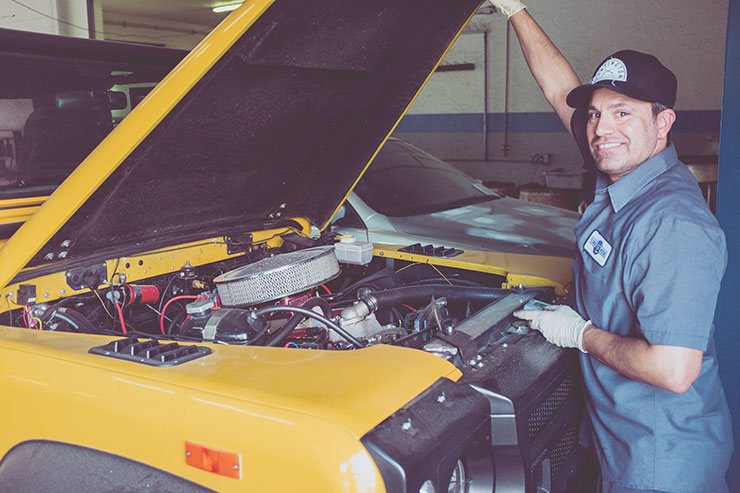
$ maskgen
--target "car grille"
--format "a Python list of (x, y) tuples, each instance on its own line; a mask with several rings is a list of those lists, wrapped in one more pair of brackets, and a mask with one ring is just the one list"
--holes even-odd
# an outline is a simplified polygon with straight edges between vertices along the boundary
[(574, 420), (566, 424), (564, 432), (554, 448), (550, 453), (551, 467), (551, 474), (554, 479), (556, 474), (578, 442), (578, 422)]
[(567, 401), (577, 389), (578, 385), (578, 381), (575, 373), (570, 373), (564, 379), (546, 400), (541, 403), (529, 416), (528, 421), (528, 434), (530, 442), (534, 440), (547, 426)]

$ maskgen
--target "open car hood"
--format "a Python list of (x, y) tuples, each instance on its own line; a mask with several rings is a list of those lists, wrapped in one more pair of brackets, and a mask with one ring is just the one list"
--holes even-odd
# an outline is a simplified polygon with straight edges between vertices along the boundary
[(323, 229), (475, 10), (479, 0), (374, 1), (326, 0), (303, 2), (292, 0), (256, 0), (247, 2), (218, 26), (118, 125), (0, 250), (0, 281), (4, 286), (22, 267), (60, 259), (76, 259), (109, 250), (143, 251), (176, 240), (186, 241), (278, 224), (289, 218), (304, 217)]

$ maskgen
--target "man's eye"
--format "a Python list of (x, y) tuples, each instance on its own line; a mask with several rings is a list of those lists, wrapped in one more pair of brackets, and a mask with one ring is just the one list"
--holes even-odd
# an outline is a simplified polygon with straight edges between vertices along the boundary
[(600, 116), (600, 114), (598, 113), (589, 113), (588, 117), (593, 120), (598, 119)]
[(625, 111), (619, 111), (618, 113), (617, 111), (617, 116), (620, 117), (625, 117), (629, 115), (629, 113)]

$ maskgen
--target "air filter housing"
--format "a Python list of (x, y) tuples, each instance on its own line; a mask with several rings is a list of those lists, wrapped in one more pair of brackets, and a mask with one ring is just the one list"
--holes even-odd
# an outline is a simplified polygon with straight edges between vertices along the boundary
[(245, 307), (278, 299), (308, 290), (332, 279), (341, 273), (333, 246), (326, 246), (307, 249), (273, 256), (225, 273), (215, 279), (222, 306), (229, 307)]

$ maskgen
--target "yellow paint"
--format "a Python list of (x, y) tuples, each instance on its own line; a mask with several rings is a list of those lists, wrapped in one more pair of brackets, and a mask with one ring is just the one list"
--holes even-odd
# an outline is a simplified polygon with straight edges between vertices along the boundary
[[(47, 439), (73, 443), (121, 455), (157, 467), (219, 491), (314, 491), (375, 492), (384, 490), (381, 476), (358, 439), (441, 377), (458, 379), (461, 373), (444, 360), (416, 350), (381, 345), (354, 351), (320, 351), (214, 345), (213, 354), (176, 367), (160, 368), (89, 354), (88, 348), (110, 341), (111, 337), (35, 331), (0, 326), (0, 387), (9, 398), (0, 409), (0, 420), (7, 425), (0, 436), (0, 458), (14, 445), (27, 439)], [(242, 479), (227, 478), (186, 466), (183, 446), (187, 440), (242, 455)]]
[(38, 208), (48, 197), (44, 196), (30, 197), (16, 199), (8, 199), (0, 200), (0, 224), (9, 224), (25, 222)]
[[(56, 440), (78, 444), (140, 461), (220, 491), (295, 491), (384, 492), (381, 475), (358, 439), (442, 377), (458, 380), (462, 374), (448, 362), (422, 351), (382, 345), (353, 351), (320, 351), (213, 345), (213, 354), (176, 367), (159, 368), (88, 354), (90, 347), (111, 341), (112, 337), (31, 330), (0, 326), (0, 389), (8, 397), (0, 408), (0, 421), (7, 424), (0, 435), (0, 457), (19, 442), (32, 439)], [(251, 0), (233, 13), (187, 56), (92, 153), (0, 249), (0, 293), (9, 307), (17, 285), (8, 285), (21, 269), (144, 139), (245, 30), (272, 4), (272, 0)], [(125, 274), (129, 282), (173, 272), (189, 261), (194, 267), (230, 257), (221, 237), (105, 261), (109, 275)], [(227, 478), (188, 467), (184, 455), (186, 440), (241, 455), (241, 479)], [(73, 294), (62, 272), (33, 278), (39, 302), (49, 301)], [(254, 241), (279, 247), (284, 229), (254, 233)], [(1, 221), (23, 216), (39, 203), (28, 202), (16, 217), (9, 212)], [(489, 269), (509, 275), (506, 269), (484, 261), (476, 270)], [(309, 229), (308, 221), (300, 220), (304, 233)]]
[[(176, 247), (160, 249), (142, 254), (111, 259), (106, 261), (109, 282), (120, 282), (125, 275), (126, 282), (130, 283), (160, 275), (172, 274), (178, 271), (188, 262), (193, 266), (203, 265), (242, 255), (242, 253), (228, 254), (225, 238), (219, 237), (196, 242), (187, 243)], [(89, 292), (88, 288), (75, 291), (68, 285), (64, 271), (36, 277), (29, 281), (13, 283), (0, 290), (0, 313), (17, 308), (15, 297), (19, 284), (28, 283), (36, 285), (37, 303), (48, 302), (73, 295)], [(279, 228), (251, 233), (254, 245), (265, 244), (270, 248), (282, 246), (283, 241), (280, 235), (295, 232), (290, 228)], [(292, 220), (301, 225), (304, 235), (310, 230), (310, 224), (307, 220), (301, 218)]]
[(0, 224), (8, 224), (24, 222), (38, 209), (38, 206), (32, 206), (28, 207), (15, 207), (11, 209), (4, 209), (0, 210)]
[(0, 249), (0, 286), (5, 286), (80, 207), (90, 196), (147, 136), (208, 70), (255, 21), (272, 4), (273, 0), (251, 0), (231, 14), (167, 75), (147, 96), (93, 151), (69, 176), (43, 204)]
[(527, 286), (553, 286), (557, 295), (562, 296), (566, 295), (572, 284), (572, 259), (568, 258), (536, 255), (515, 254), (467, 250), (460, 255), (452, 258), (440, 258), (397, 251), (404, 245), (391, 245), (375, 244), (373, 252), (374, 256), (413, 262), (424, 263), (440, 266), (456, 268), (501, 276), (507, 278), (501, 287), (508, 288), (520, 285)]
[(0, 201), (0, 209), (11, 208), (16, 207), (37, 206), (43, 203), (49, 196), (33, 196), (35, 197), (13, 198), (5, 198)]

